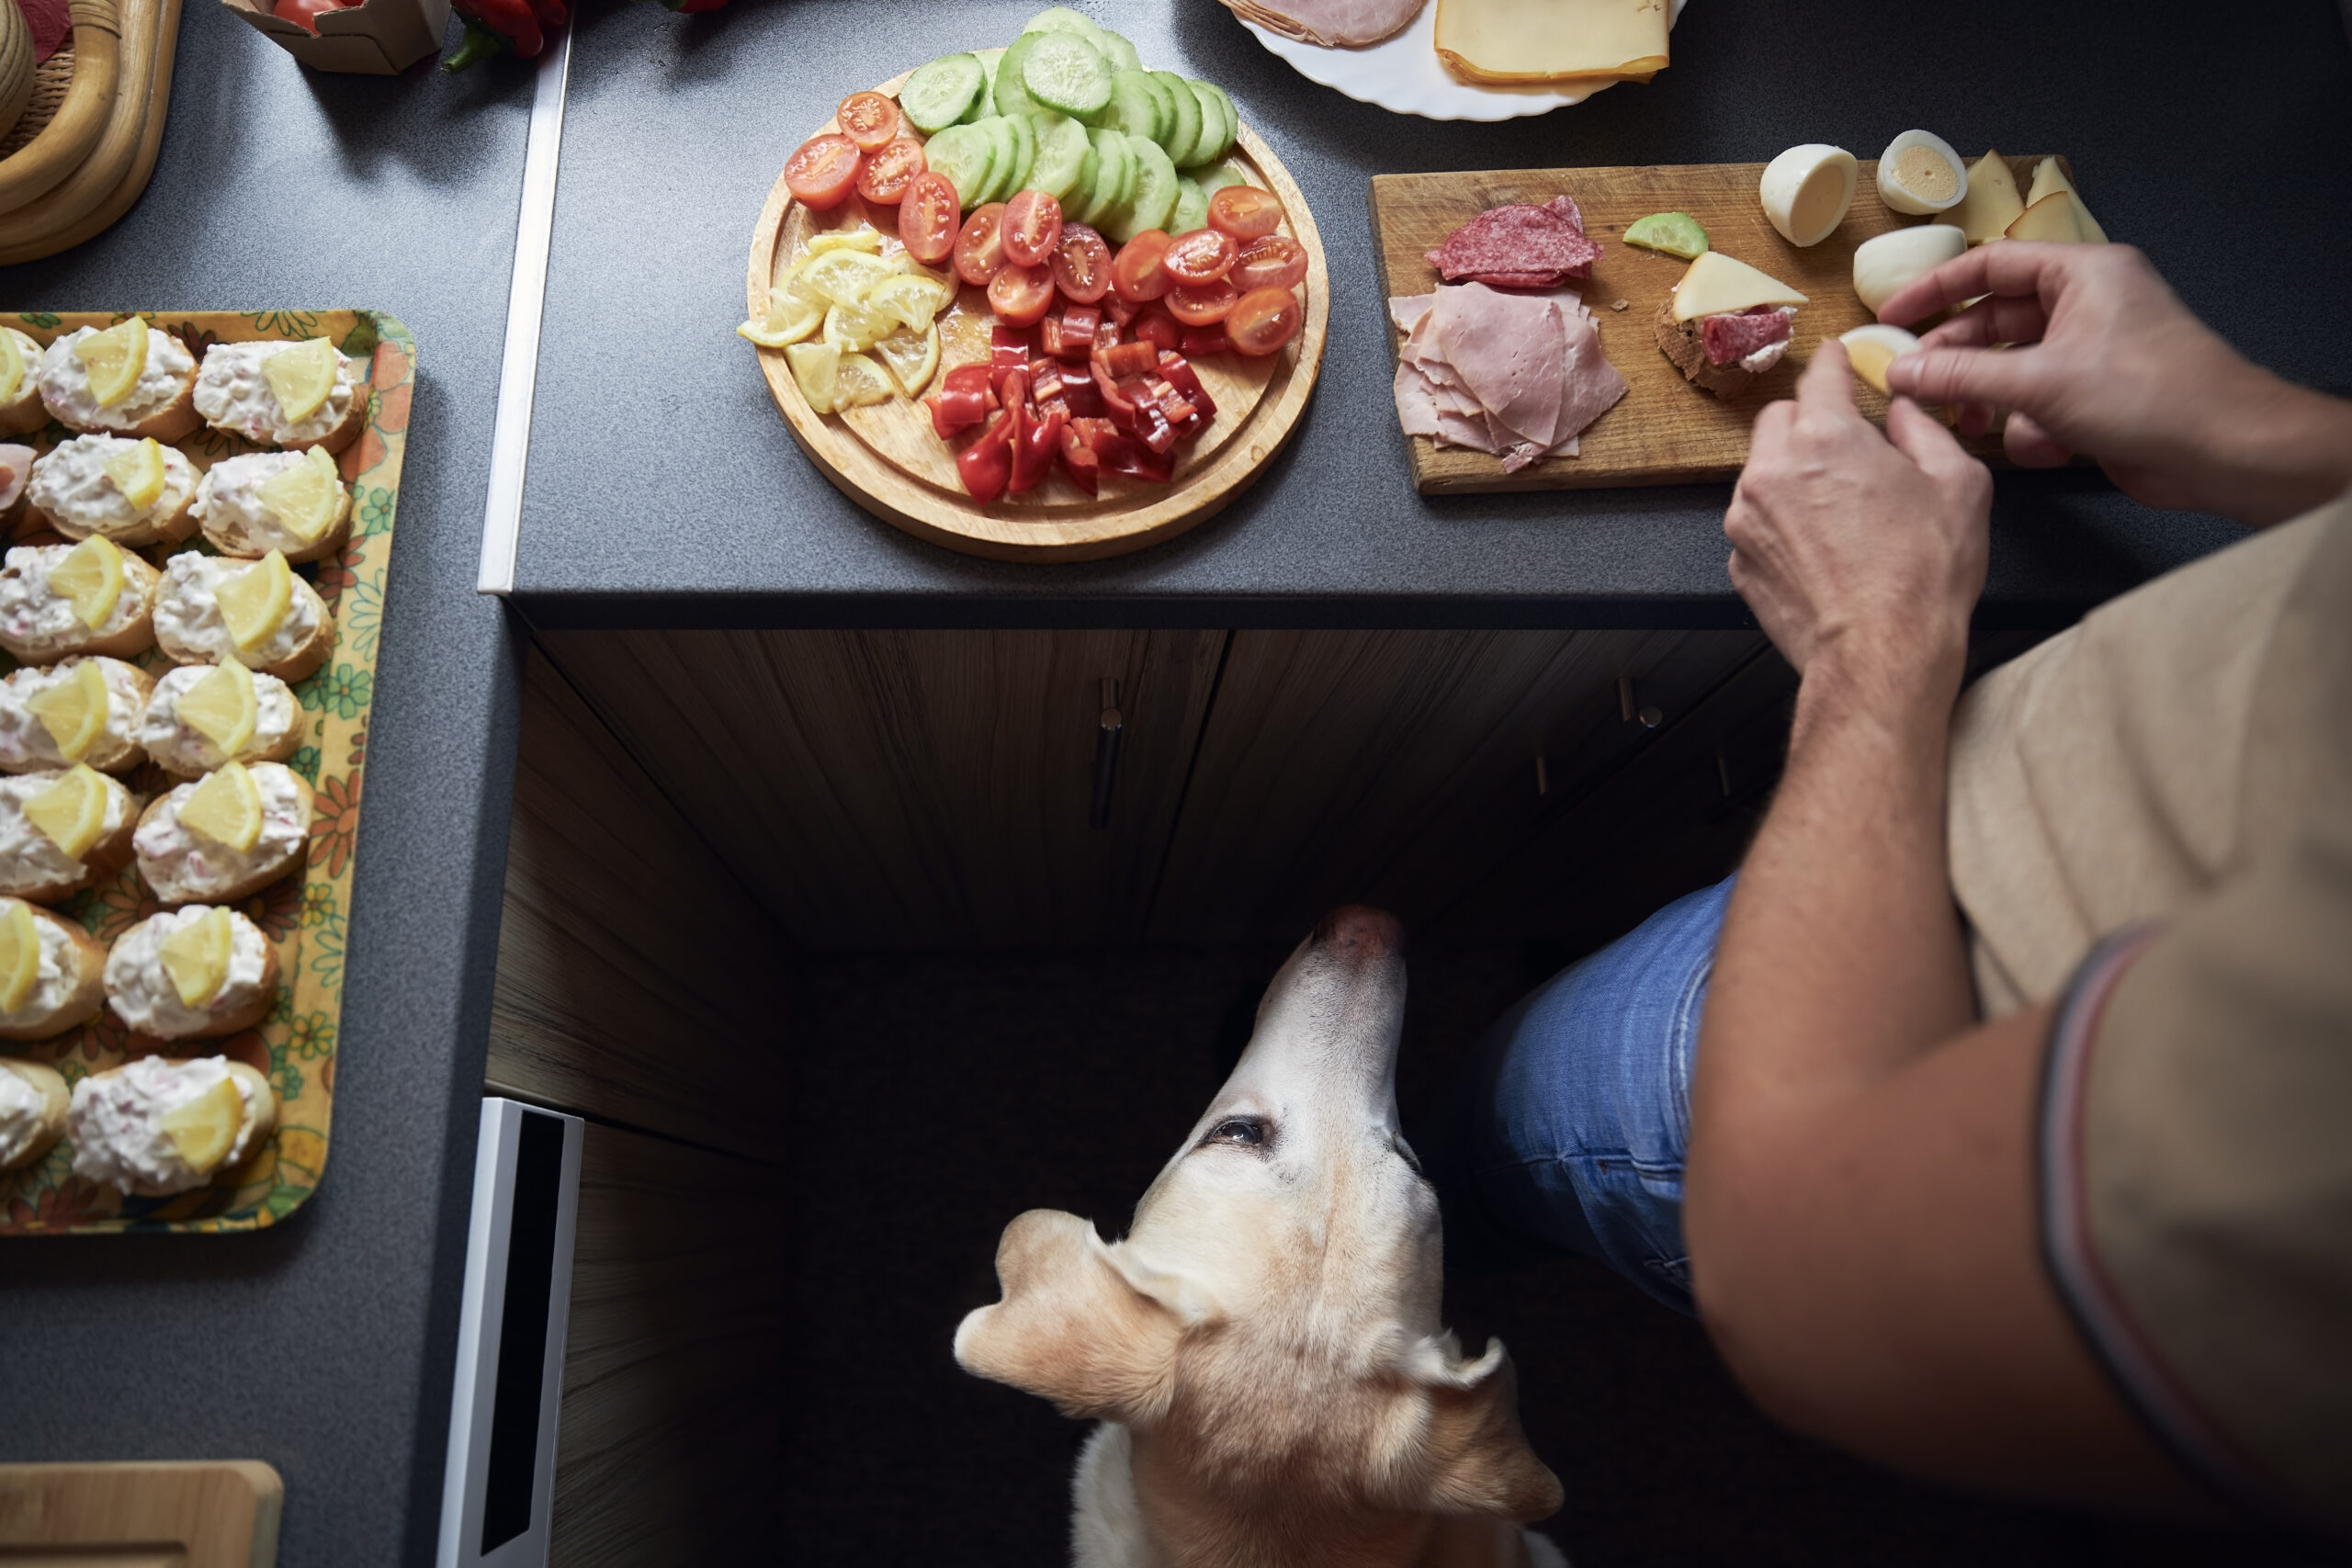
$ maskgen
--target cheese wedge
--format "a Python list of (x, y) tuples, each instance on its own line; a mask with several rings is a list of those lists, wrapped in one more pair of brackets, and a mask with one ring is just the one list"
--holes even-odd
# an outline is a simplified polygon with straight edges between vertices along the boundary
[(45, 789), (26, 800), (22, 807), (25, 818), (68, 858), (77, 862), (94, 847), (103, 833), (108, 803), (107, 781), (85, 764), (77, 764)]
[(191, 1008), (203, 1006), (218, 996), (228, 979), (233, 935), (231, 911), (217, 907), (207, 909), (198, 919), (181, 925), (162, 940), (157, 957), (183, 1003)]
[(2086, 243), (2108, 243), (2108, 237), (2083, 203), (2079, 193), (2067, 177), (2057, 156), (2043, 158), (2037, 166), (2033, 180), (2024, 201), (2029, 209), (2056, 191), (2066, 191), (2074, 199), (2079, 237)]
[(1750, 265), (1716, 251), (1710, 251), (1694, 259), (1677, 286), (1673, 298), (1673, 318), (1678, 321), (1687, 321), (1711, 315), (1737, 312), (1758, 305), (1800, 306), (1809, 302), (1807, 297)]
[(47, 685), (28, 698), (26, 705), (50, 734), (61, 757), (70, 762), (81, 761), (104, 732), (110, 707), (109, 695), (100, 666), (94, 660), (82, 661), (66, 679)]
[(0, 919), (0, 1012), (14, 1013), (25, 1008), (38, 982), (40, 945), (38, 920), (28, 905), (19, 900), (9, 900)]
[(2066, 243), (2080, 243), (2086, 239), (2079, 223), (2080, 209), (2071, 191), (2054, 190), (2034, 201), (2007, 227), (2005, 237), (2013, 240)]
[(262, 827), (262, 808), (258, 792), (248, 771), (233, 759), (203, 779), (180, 804), (176, 816), (180, 825), (240, 854), (251, 852), (258, 841)]
[(243, 1101), (233, 1078), (225, 1077), (188, 1101), (164, 1113), (159, 1119), (160, 1128), (171, 1141), (184, 1164), (199, 1175), (209, 1175), (219, 1168), (232, 1147), (244, 1118)]
[(1435, 49), (1442, 63), (1459, 79), (1480, 84), (1520, 85), (1585, 80), (1595, 84), (1623, 80), (1645, 81), (1668, 65), (1670, 8), (1666, 0), (1550, 0), (1531, 6), (1522, 0), (1436, 0)]
[(2005, 236), (2008, 226), (2022, 214), (2025, 206), (2007, 162), (1996, 150), (1992, 150), (1969, 166), (1967, 192), (1958, 205), (1939, 218), (1939, 221), (1961, 229), (1968, 244), (1978, 244)]

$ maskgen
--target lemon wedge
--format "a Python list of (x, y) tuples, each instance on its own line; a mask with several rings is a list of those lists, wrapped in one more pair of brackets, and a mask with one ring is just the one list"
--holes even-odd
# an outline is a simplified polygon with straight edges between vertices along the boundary
[(62, 758), (70, 762), (82, 760), (104, 732), (109, 710), (109, 695), (100, 665), (86, 660), (75, 667), (66, 679), (47, 684), (27, 700), (27, 705), (49, 732)]
[(253, 567), (220, 581), (215, 595), (226, 628), (238, 649), (249, 650), (260, 645), (277, 631), (290, 611), (293, 594), (293, 577), (282, 553), (273, 549)]
[(144, 511), (160, 498), (165, 486), (165, 468), (161, 445), (152, 438), (142, 439), (109, 457), (104, 462), (104, 470), (134, 510)]
[(879, 254), (883, 239), (879, 231), (868, 226), (862, 225), (855, 229), (825, 231), (813, 235), (807, 243), (807, 252), (812, 255), (834, 250), (851, 250)]
[(193, 683), (175, 704), (175, 716), (232, 758), (250, 744), (257, 725), (257, 702), (254, 679), (243, 664), (232, 659), (217, 665)]
[(182, 1002), (191, 1008), (201, 1007), (218, 996), (228, 978), (232, 940), (232, 917), (227, 908), (208, 908), (198, 918), (180, 925), (159, 943), (159, 960)]
[(261, 375), (278, 402), (288, 423), (295, 424), (308, 418), (325, 403), (335, 384), (339, 357), (331, 341), (322, 337), (310, 339), (268, 355), (261, 363)]
[(888, 401), (897, 395), (898, 389), (889, 372), (865, 354), (845, 354), (839, 358), (836, 373), (835, 404), (837, 409), (868, 406)]
[(941, 355), (940, 336), (936, 326), (927, 325), (912, 331), (898, 331), (876, 341), (874, 350), (896, 381), (900, 391), (909, 399), (919, 397), (938, 369)]
[(49, 572), (49, 585), (67, 596), (77, 617), (92, 630), (103, 626), (112, 614), (125, 586), (121, 551), (110, 541), (96, 535), (75, 546)]
[(814, 254), (797, 265), (790, 280), (805, 291), (837, 305), (855, 305), (873, 286), (894, 273), (888, 263), (877, 255), (853, 250), (831, 250)]
[(243, 1100), (232, 1077), (225, 1077), (185, 1103), (164, 1113), (159, 1120), (160, 1128), (171, 1141), (182, 1162), (199, 1175), (209, 1175), (219, 1168), (232, 1147), (244, 1119)]
[(9, 331), (0, 330), (0, 404), (16, 400), (23, 388), (25, 370), (22, 354), (14, 333)]
[(27, 1004), (38, 981), (40, 947), (38, 920), (25, 902), (9, 899), (5, 916), (0, 916), (0, 1012), (16, 1013)]
[(888, 318), (878, 319), (865, 307), (858, 305), (835, 305), (827, 311), (824, 320), (823, 341), (844, 355), (864, 353), (894, 324)]
[(262, 829), (262, 808), (258, 792), (247, 769), (232, 760), (204, 778), (183, 800), (176, 814), (181, 825), (241, 854), (250, 852), (257, 842)]
[(23, 815), (67, 857), (78, 862), (103, 835), (108, 801), (107, 780), (85, 764), (76, 764), (44, 790), (24, 801)]
[(739, 334), (762, 347), (782, 348), (805, 340), (820, 330), (828, 308), (826, 300), (785, 284), (771, 289), (768, 311), (763, 321), (748, 321), (737, 328)]
[(831, 344), (802, 343), (790, 345), (786, 351), (796, 381), (813, 412), (820, 415), (832, 412), (835, 407), (838, 367), (841, 356), (839, 349)]
[(315, 446), (308, 450), (299, 463), (287, 466), (259, 486), (259, 499), (288, 530), (309, 545), (316, 542), (333, 529), (343, 496), (342, 483), (334, 460)]
[(861, 306), (872, 317), (886, 318), (917, 333), (931, 325), (952, 297), (952, 291), (943, 283), (925, 276), (901, 275), (887, 277), (871, 288)]
[(100, 331), (76, 343), (73, 351), (85, 366), (92, 393), (101, 407), (110, 407), (124, 401), (135, 388), (145, 367), (149, 330), (144, 320), (135, 316), (113, 327)]

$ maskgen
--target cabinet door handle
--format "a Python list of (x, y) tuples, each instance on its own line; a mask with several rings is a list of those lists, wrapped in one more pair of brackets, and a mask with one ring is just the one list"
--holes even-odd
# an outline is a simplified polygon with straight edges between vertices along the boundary
[(1118, 681), (1108, 676), (1102, 680), (1102, 706), (1098, 716), (1090, 820), (1092, 829), (1108, 828), (1125, 718), (1117, 706)]

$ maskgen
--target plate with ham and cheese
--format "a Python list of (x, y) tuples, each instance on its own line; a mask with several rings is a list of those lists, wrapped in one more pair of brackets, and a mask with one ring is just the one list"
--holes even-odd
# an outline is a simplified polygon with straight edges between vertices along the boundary
[(1565, 0), (1532, 9), (1518, 0), (1224, 0), (1261, 44), (1307, 78), (1363, 102), (1430, 118), (1490, 121), (1536, 115), (1575, 104), (1621, 81), (1645, 81), (1669, 62), (1667, 37), (1682, 10), (1682, 0)]

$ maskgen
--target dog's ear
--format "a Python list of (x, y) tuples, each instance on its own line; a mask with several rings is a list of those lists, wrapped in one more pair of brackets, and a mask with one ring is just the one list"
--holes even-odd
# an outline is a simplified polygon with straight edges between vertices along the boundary
[(1491, 1339), (1485, 1353), (1475, 1360), (1464, 1359), (1451, 1333), (1417, 1345), (1407, 1370), (1429, 1404), (1419, 1438), (1425, 1489), (1420, 1504), (1439, 1512), (1492, 1514), (1524, 1523), (1544, 1518), (1559, 1509), (1564, 1495), (1557, 1478), (1535, 1455), (1521, 1428), (1517, 1411), (1515, 1371), (1500, 1341)]
[(1183, 1280), (1148, 1270), (1102, 1241), (1091, 1224), (1066, 1213), (1037, 1209), (1018, 1216), (1003, 1233), (995, 1262), (1004, 1300), (967, 1314), (955, 1336), (955, 1355), (965, 1371), (1048, 1398), (1069, 1416), (1146, 1422), (1165, 1412), (1171, 1397), (1175, 1349), (1185, 1329), (1208, 1316), (1207, 1303)]

